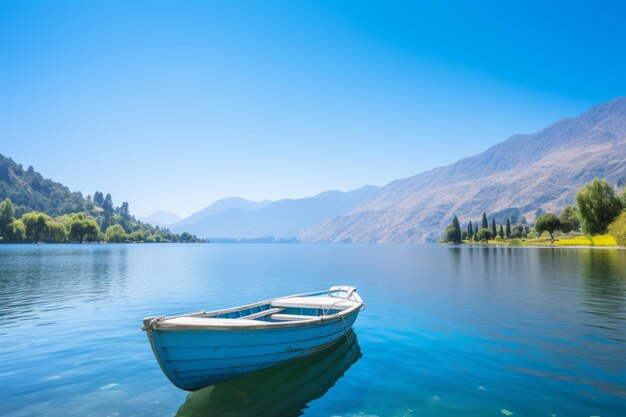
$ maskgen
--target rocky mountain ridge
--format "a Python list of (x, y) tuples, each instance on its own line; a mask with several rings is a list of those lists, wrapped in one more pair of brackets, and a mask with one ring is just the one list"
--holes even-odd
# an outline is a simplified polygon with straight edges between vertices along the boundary
[(537, 208), (557, 212), (574, 202), (576, 189), (597, 176), (615, 184), (618, 178), (626, 176), (626, 98), (619, 98), (594, 107), (578, 117), (564, 119), (534, 134), (515, 135), (475, 156), (404, 179), (391, 182), (350, 212), (318, 224), (301, 234), (298, 238), (307, 241), (343, 242), (420, 242), (437, 240), (453, 215), (457, 215), (461, 221), (476, 219), (483, 213), (519, 208), (531, 221)]

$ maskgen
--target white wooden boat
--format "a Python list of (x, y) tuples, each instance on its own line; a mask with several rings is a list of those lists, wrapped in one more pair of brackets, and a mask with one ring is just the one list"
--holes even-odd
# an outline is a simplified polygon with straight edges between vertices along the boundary
[(160, 367), (173, 384), (184, 390), (195, 390), (225, 380), (244, 375), (320, 351), (348, 333), (363, 307), (363, 302), (353, 287), (337, 286), (328, 290), (268, 300), (230, 309), (168, 317), (149, 317), (144, 319), (143, 328), (147, 333), (151, 345)]

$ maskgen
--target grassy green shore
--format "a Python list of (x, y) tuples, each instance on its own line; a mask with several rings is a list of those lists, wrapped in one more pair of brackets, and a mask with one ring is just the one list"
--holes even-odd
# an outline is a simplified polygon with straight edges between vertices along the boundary
[[(495, 245), (523, 246), (604, 247), (626, 247), (626, 189), (623, 182), (616, 187), (622, 187), (621, 196), (616, 194), (614, 187), (604, 179), (597, 178), (578, 190), (576, 196), (576, 206), (566, 206), (558, 216), (553, 213), (546, 213), (538, 208), (534, 215), (534, 223), (527, 222), (525, 216), (512, 215), (504, 218), (498, 216), (501, 212), (488, 215), (483, 211), (482, 220), (473, 223), (470, 219), (462, 229), (458, 217), (453, 215), (451, 224), (446, 227), (442, 243), (488, 244)], [(500, 224), (498, 228), (497, 218)]]
[(614, 236), (606, 234), (604, 235), (588, 236), (584, 235), (578, 236), (565, 236), (560, 238), (556, 237), (553, 244), (549, 237), (543, 236), (538, 238), (528, 239), (491, 239), (485, 242), (467, 241), (463, 241), (462, 244), (479, 245), (486, 245), (523, 246), (535, 246), (558, 247), (620, 247), (617, 242)]

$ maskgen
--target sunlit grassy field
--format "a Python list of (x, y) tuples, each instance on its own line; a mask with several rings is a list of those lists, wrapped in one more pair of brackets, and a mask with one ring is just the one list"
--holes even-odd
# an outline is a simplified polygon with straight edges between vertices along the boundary
[[(606, 235), (588, 236), (582, 236), (568, 237), (564, 236), (555, 238), (554, 244), (557, 246), (618, 246), (615, 238), (611, 235), (605, 234)], [(549, 238), (545, 236), (543, 236), (533, 239), (488, 240), (486, 244), (499, 245), (522, 246), (550, 246), (551, 242)], [(480, 244), (479, 242), (465, 241), (463, 242), (467, 244)]]
[(561, 239), (556, 242), (556, 245), (561, 246), (617, 246), (617, 242), (613, 236), (606, 234), (608, 235), (586, 236), (582, 236), (570, 238)]

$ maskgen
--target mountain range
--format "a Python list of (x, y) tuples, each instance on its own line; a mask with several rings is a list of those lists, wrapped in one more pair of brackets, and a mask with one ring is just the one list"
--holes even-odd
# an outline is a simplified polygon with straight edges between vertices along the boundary
[(198, 223), (205, 219), (218, 214), (232, 210), (240, 210), (243, 212), (253, 210), (260, 209), (272, 203), (270, 200), (258, 201), (252, 201), (238, 197), (231, 197), (219, 200), (208, 206), (202, 210), (191, 215), (184, 219), (178, 221), (171, 224), (172, 228), (180, 228), (186, 225)]
[(174, 231), (184, 225), (188, 231), (204, 237), (254, 238), (263, 236), (293, 237), (310, 242), (421, 242), (438, 240), (454, 214), (463, 222), (480, 218), (482, 213), (517, 213), (532, 221), (538, 210), (557, 212), (574, 203), (576, 190), (596, 177), (603, 178), (614, 184), (626, 175), (626, 98), (619, 98), (599, 105), (576, 117), (564, 119), (535, 133), (515, 135), (477, 155), (407, 178), (394, 181), (380, 188), (369, 186), (349, 192), (329, 191), (310, 198), (289, 200), (254, 202), (238, 198), (222, 200), (171, 226)]
[(139, 217), (138, 219), (143, 222), (151, 224), (155, 226), (168, 227), (172, 224), (182, 220), (181, 217), (173, 213), (168, 212), (160, 210), (145, 217)]
[[(189, 232), (203, 238), (254, 239), (270, 237), (278, 239), (296, 238), (306, 242), (419, 242), (438, 240), (454, 214), (463, 222), (478, 220), (484, 211), (501, 222), (505, 217), (534, 221), (536, 213), (543, 211), (559, 213), (565, 206), (574, 204), (577, 189), (597, 177), (615, 184), (626, 179), (626, 98), (619, 98), (596, 106), (576, 117), (561, 120), (533, 134), (515, 135), (477, 155), (407, 178), (394, 181), (382, 187), (366, 186), (349, 192), (329, 191), (307, 198), (272, 201), (252, 201), (237, 197), (220, 200), (182, 220), (174, 214), (159, 211), (141, 220), (155, 225), (166, 226), (175, 232)], [(17, 215), (35, 210), (55, 215), (81, 211), (91, 212), (97, 210), (91, 201), (61, 184), (44, 178), (30, 166), (26, 169), (9, 158), (0, 154), (0, 199), (9, 198), (15, 203)]]
[(578, 117), (564, 119), (533, 134), (515, 135), (475, 156), (404, 179), (392, 182), (350, 212), (323, 222), (301, 234), (301, 239), (309, 241), (341, 241), (348, 238), (357, 242), (415, 242), (439, 239), (442, 231), (455, 214), (462, 221), (479, 218), (482, 212), (494, 212), (516, 208), (531, 221), (537, 209), (556, 212), (574, 203), (577, 188), (597, 177), (604, 178), (614, 184), (626, 175), (626, 98), (620, 98), (594, 107)]
[(239, 198), (221, 200), (201, 211), (180, 222), (170, 225), (174, 232), (184, 229), (203, 236), (224, 238), (245, 239), (265, 237), (284, 238), (296, 237), (315, 225), (326, 220), (348, 212), (375, 194), (378, 189), (373, 186), (367, 186), (349, 192), (327, 191), (309, 198), (254, 202)]

